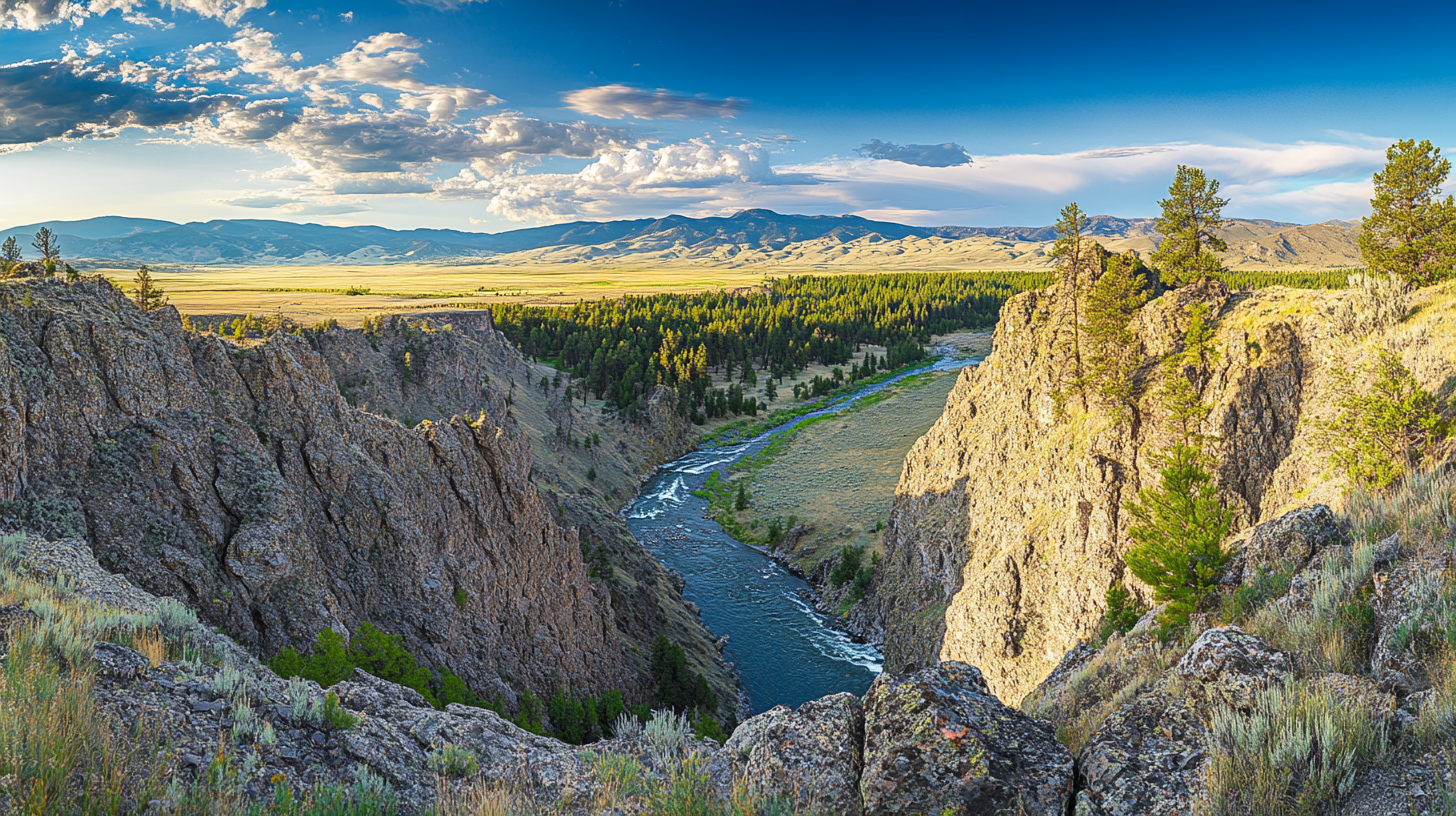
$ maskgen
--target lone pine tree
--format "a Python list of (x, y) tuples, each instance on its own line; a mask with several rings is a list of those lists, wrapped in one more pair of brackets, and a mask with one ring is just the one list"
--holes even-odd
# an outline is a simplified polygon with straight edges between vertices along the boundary
[(1387, 150), (1387, 165), (1374, 176), (1375, 196), (1371, 201), (1372, 213), (1363, 219), (1358, 244), (1363, 258), (1371, 271), (1393, 275), (1414, 286), (1426, 285), (1450, 277), (1456, 270), (1456, 204), (1450, 194), (1442, 201), (1438, 195), (1449, 174), (1451, 164), (1429, 140), (1416, 143), (1413, 139), (1399, 141)]

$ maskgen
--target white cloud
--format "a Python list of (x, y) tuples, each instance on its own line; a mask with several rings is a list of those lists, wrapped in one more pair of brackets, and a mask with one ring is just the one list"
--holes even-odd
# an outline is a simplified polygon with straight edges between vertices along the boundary
[(739, 198), (752, 188), (809, 182), (808, 177), (779, 175), (770, 167), (764, 147), (751, 143), (736, 147), (719, 147), (696, 141), (651, 149), (641, 148), (605, 154), (575, 174), (526, 174), (500, 173), (488, 175), (463, 170), (458, 177), (442, 183), (437, 189), (442, 197), (486, 199), (488, 212), (516, 221), (555, 221), (588, 214), (618, 213), (625, 207), (684, 207)]
[[(74, 2), (70, 0), (0, 0), (0, 29), (17, 29), (35, 31), (59, 23), (67, 23), (78, 27), (90, 16), (100, 16), (114, 10), (120, 12), (125, 21), (154, 28), (162, 22), (135, 11), (147, 0), (91, 0), (87, 2)], [(264, 7), (267, 0), (159, 0), (162, 5), (177, 10), (189, 11), (200, 16), (219, 20), (230, 26), (237, 25), (247, 11)]]
[(731, 117), (747, 107), (745, 99), (718, 99), (680, 94), (661, 89), (651, 91), (620, 84), (612, 84), (572, 92), (562, 95), (567, 108), (583, 113), (611, 119), (635, 118), (642, 119), (677, 119)]

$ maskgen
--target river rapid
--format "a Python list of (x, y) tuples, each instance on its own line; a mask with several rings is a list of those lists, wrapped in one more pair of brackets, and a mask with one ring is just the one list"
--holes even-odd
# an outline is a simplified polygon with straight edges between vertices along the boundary
[(751, 710), (757, 713), (781, 704), (792, 707), (839, 691), (863, 694), (882, 668), (882, 656), (874, 646), (856, 642), (814, 607), (812, 587), (757, 550), (730, 537), (717, 522), (705, 517), (709, 502), (692, 494), (706, 483), (708, 475), (764, 448), (773, 438), (811, 417), (841, 412), (858, 400), (904, 378), (933, 370), (956, 370), (978, 362), (976, 358), (946, 358), (879, 383), (868, 385), (818, 411), (799, 417), (745, 442), (729, 446), (701, 448), (661, 467), (641, 488), (638, 497), (623, 511), (632, 534), (664, 565), (685, 577), (684, 597), (700, 609), (702, 619), (715, 636), (729, 636), (722, 657), (736, 666)]

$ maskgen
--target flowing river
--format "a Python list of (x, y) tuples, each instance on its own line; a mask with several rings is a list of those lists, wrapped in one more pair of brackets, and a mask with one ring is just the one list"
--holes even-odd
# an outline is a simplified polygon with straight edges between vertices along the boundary
[(623, 511), (632, 534), (663, 564), (686, 577), (685, 598), (698, 606), (703, 620), (715, 636), (730, 636), (722, 656), (736, 665), (754, 713), (782, 704), (792, 707), (837, 692), (863, 693), (881, 670), (882, 656), (876, 648), (853, 640), (813, 607), (811, 586), (753, 548), (732, 539), (717, 522), (704, 517), (708, 501), (691, 493), (703, 487), (709, 474), (763, 448), (773, 438), (810, 417), (843, 411), (857, 400), (903, 378), (932, 370), (953, 370), (977, 363), (977, 359), (948, 357), (859, 390), (818, 411), (797, 418), (737, 445), (701, 448), (661, 467), (642, 487), (636, 500)]

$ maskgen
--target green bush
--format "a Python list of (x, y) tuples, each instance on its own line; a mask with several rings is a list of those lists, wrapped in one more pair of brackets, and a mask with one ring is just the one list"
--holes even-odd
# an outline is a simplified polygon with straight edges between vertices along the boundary
[(703, 674), (690, 672), (686, 664), (686, 656), (682, 647), (659, 634), (654, 642), (650, 662), (651, 672), (658, 683), (656, 696), (660, 703), (685, 711), (700, 708), (715, 710), (718, 703)]
[(836, 590), (855, 577), (860, 568), (864, 553), (864, 546), (845, 546), (841, 547), (838, 559), (829, 574), (829, 582)]
[(726, 742), (727, 736), (718, 720), (709, 714), (703, 713), (697, 719), (694, 726), (694, 736), (700, 739), (711, 739), (721, 743)]
[(539, 698), (528, 689), (523, 689), (518, 696), (518, 712), (512, 720), (514, 724), (529, 732), (543, 736), (549, 736), (542, 722), (544, 707)]
[(1226, 623), (1236, 623), (1252, 617), (1274, 599), (1281, 597), (1288, 592), (1292, 575), (1290, 571), (1271, 572), (1262, 567), (1257, 570), (1254, 583), (1241, 585), (1224, 599), (1220, 614), (1220, 619)]
[(356, 726), (358, 718), (341, 707), (339, 699), (335, 692), (331, 690), (326, 693), (323, 705), (323, 725), (330, 730), (346, 730)]
[(1322, 443), (1331, 448), (1331, 460), (1357, 485), (1373, 489), (1385, 488), (1422, 463), (1437, 458), (1451, 430), (1450, 421), (1443, 418), (1441, 402), (1421, 386), (1396, 354), (1381, 348), (1374, 363), (1358, 371), (1335, 370), (1333, 386), (1338, 413), (1334, 419), (1315, 423)]
[(453, 596), (454, 603), (459, 609), (463, 610), (469, 602), (469, 595), (465, 589), (461, 586), (457, 585), (454, 591)]
[(1126, 633), (1132, 629), (1147, 610), (1146, 605), (1128, 591), (1120, 580), (1107, 587), (1105, 596), (1107, 610), (1099, 629), (1099, 639), (1105, 642), (1114, 632)]
[(450, 744), (447, 744), (429, 754), (430, 764), (443, 776), (455, 778), (473, 776), (479, 769), (478, 760), (472, 752), (464, 748)]

